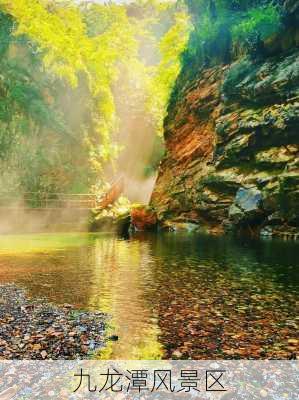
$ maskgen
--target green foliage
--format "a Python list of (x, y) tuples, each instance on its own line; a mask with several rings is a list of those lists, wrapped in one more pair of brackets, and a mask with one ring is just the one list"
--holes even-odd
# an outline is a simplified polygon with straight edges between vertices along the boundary
[[(103, 4), (65, 0), (15, 0), (11, 2), (0, 0), (0, 167), (2, 172), (0, 185), (18, 191), (52, 192), (57, 191), (85, 191), (94, 186), (108, 164), (117, 159), (125, 140), (119, 138), (122, 133), (125, 138), (145, 131), (153, 135), (157, 131), (161, 132), (169, 96), (180, 69), (179, 57), (187, 42), (189, 30), (189, 20), (184, 8), (171, 1), (162, 3), (157, 0), (138, 0), (129, 4)], [(150, 162), (152, 168), (156, 168), (162, 147), (160, 138), (159, 147), (155, 146), (153, 158)], [(138, 118), (138, 124), (132, 123), (132, 112)]]
[[(212, 65), (231, 62), (235, 55), (247, 51), (256, 54), (260, 47), (260, 43), (279, 29), (279, 12), (278, 1), (237, 0), (189, 0), (183, 1), (136, 0), (128, 4), (81, 2), (66, 0), (0, 0), (0, 169), (9, 173), (2, 182), (10, 182), (21, 190), (54, 191), (83, 191), (94, 185), (97, 177), (101, 175), (107, 164), (119, 160), (125, 162), (129, 157), (119, 155), (129, 139), (131, 140), (122, 154), (129, 155), (136, 136), (140, 133), (145, 137), (158, 132), (162, 137), (163, 123), (169, 103), (173, 102), (178, 92), (177, 76), (187, 76), (186, 72), (197, 73), (198, 69)], [(245, 61), (228, 72), (223, 89), (228, 90), (241, 79), (248, 66)], [(154, 146), (153, 154), (145, 173), (155, 172), (164, 148), (160, 139)], [(190, 36), (191, 19), (193, 23), (193, 30)], [(191, 15), (190, 19), (186, 9), (186, 3)]]
[[(118, 77), (118, 64), (130, 62), (131, 58), (137, 55), (137, 44), (134, 34), (134, 27), (130, 24), (124, 7), (115, 4), (105, 5), (93, 4), (86, 10), (72, 2), (42, 1), (16, 0), (9, 4), (4, 0), (0, 0), (0, 4), (14, 17), (18, 24), (16, 36), (24, 35), (35, 42), (41, 55), (44, 67), (47, 71), (64, 80), (74, 89), (78, 87), (81, 76), (86, 79), (92, 100), (90, 113), (93, 121), (93, 132), (97, 134), (98, 138), (94, 135), (89, 142), (94, 147), (92, 151), (98, 158), (94, 164), (100, 165), (101, 161), (109, 161), (115, 155), (115, 146), (110, 140), (110, 134), (116, 129), (115, 106), (112, 88)], [(98, 23), (101, 29), (96, 30), (94, 24), (94, 17), (98, 17)]]
[(249, 39), (251, 35), (257, 32), (261, 35), (261, 39), (265, 39), (273, 34), (279, 30), (280, 26), (280, 15), (278, 7), (272, 4), (268, 4), (270, 5), (255, 7), (249, 10), (248, 11), (246, 17), (240, 21), (240, 23), (236, 25), (232, 28), (232, 32), (234, 40), (237, 41), (245, 42)]
[(189, 19), (187, 15), (183, 10), (175, 14), (175, 22), (161, 39), (159, 47), (161, 60), (157, 67), (152, 69), (152, 78), (149, 83), (149, 104), (148, 106), (154, 116), (156, 122), (157, 132), (162, 135), (163, 129), (163, 122), (166, 115), (167, 106), (176, 80), (180, 72), (181, 68), (180, 57), (186, 47), (188, 40), (190, 27), (189, 23)]
[[(37, 66), (36, 62), (31, 63), (31, 51), (27, 46), (28, 44), (26, 40), (22, 40), (22, 45), (15, 43), (13, 36), (15, 24), (10, 16), (2, 12), (0, 16), (1, 23), (0, 28), (1, 47), (0, 76), (0, 158), (7, 158), (14, 144), (17, 144), (20, 136), (27, 135), (38, 126), (56, 130), (61, 133), (64, 129), (63, 122), (58, 114), (47, 102), (42, 92), (47, 89), (46, 81), (42, 79), (36, 80), (34, 76)], [(17, 51), (22, 51), (22, 57), (17, 57)]]
[(62, 129), (63, 127), (53, 109), (51, 109), (44, 99), (42, 92), (45, 88), (41, 82), (35, 82), (33, 77), (28, 70), (19, 65), (16, 60), (5, 60), (1, 62), (0, 83), (1, 92), (3, 93), (4, 97), (1, 103), (0, 116), (0, 120), (7, 122), (11, 121), (15, 113), (21, 114), (25, 117), (33, 120), (38, 124), (47, 126), (54, 129)]
[(187, 71), (190, 66), (199, 67), (209, 66), (222, 63), (229, 63), (232, 59), (240, 56), (240, 53), (257, 53), (259, 50), (262, 54), (263, 41), (280, 29), (281, 13), (279, 1), (255, 1), (237, 0), (233, 1), (223, 0), (208, 0), (210, 1), (185, 0), (193, 17), (193, 22), (194, 28), (190, 36), (188, 48), (183, 54), (182, 61)]
[[(57, 81), (44, 70), (41, 55), (37, 50), (35, 45), (24, 36), (16, 38), (14, 35), (18, 26), (8, 14), (1, 13), (0, 35), (5, 46), (1, 47), (2, 55), (0, 62), (0, 166), (1, 170), (0, 183), (2, 191), (20, 193), (28, 191), (46, 192), (72, 188), (80, 178), (88, 181), (86, 166), (88, 158), (88, 152), (84, 148), (83, 140), (79, 141), (73, 137), (74, 131), (71, 127), (66, 125), (66, 119), (57, 95), (61, 90)], [(80, 154), (79, 160), (81, 171), (70, 153), (70, 149)], [(85, 162), (83, 155), (85, 150)]]
[(0, 57), (1, 57), (5, 54), (9, 47), (10, 41), (10, 36), (14, 26), (14, 23), (12, 17), (0, 11)]

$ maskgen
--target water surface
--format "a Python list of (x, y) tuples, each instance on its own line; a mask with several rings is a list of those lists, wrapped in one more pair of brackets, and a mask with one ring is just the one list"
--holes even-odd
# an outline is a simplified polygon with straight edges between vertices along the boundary
[(99, 357), (111, 359), (133, 359), (192, 358), (197, 359), (220, 358), (292, 358), (297, 349), (296, 327), (298, 304), (298, 243), (277, 240), (263, 241), (242, 240), (226, 236), (220, 237), (183, 233), (166, 233), (157, 235), (140, 235), (126, 239), (107, 234), (49, 234), (0, 236), (0, 282), (13, 282), (27, 289), (31, 296), (46, 299), (57, 304), (69, 303), (83, 309), (104, 311), (110, 314), (109, 332), (119, 336), (118, 342), (110, 342)]

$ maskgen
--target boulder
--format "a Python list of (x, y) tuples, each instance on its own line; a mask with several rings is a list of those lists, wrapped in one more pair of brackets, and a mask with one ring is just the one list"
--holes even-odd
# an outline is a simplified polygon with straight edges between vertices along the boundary
[(162, 230), (176, 232), (182, 231), (185, 232), (199, 232), (200, 230), (200, 226), (197, 224), (189, 222), (179, 222), (177, 221), (165, 220), (161, 226)]
[(238, 207), (242, 209), (245, 213), (247, 213), (261, 209), (260, 208), (260, 207), (262, 199), (262, 195), (260, 191), (258, 189), (254, 188), (244, 189), (246, 188), (240, 188), (237, 193), (235, 198), (235, 202)]
[(131, 225), (133, 229), (133, 230), (140, 231), (152, 231), (157, 229), (157, 222), (158, 222), (156, 213), (153, 209), (147, 206), (140, 206), (132, 208), (131, 213)]
[(240, 188), (237, 193), (234, 202), (231, 206), (229, 210), (229, 217), (234, 224), (239, 224), (251, 222), (252, 223), (256, 222), (260, 222), (262, 216), (264, 216), (264, 212), (262, 208), (262, 193), (257, 188), (253, 187), (251, 188)]
[(90, 220), (89, 229), (90, 232), (111, 232), (116, 233), (121, 235), (128, 234), (131, 220), (129, 213), (125, 213), (117, 216), (113, 215), (105, 215), (101, 214), (97, 215), (93, 215)]

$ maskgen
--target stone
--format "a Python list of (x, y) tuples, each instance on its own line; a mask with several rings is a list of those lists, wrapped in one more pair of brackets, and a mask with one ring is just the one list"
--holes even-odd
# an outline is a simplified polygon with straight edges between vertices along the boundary
[(131, 221), (130, 213), (128, 212), (121, 215), (97, 215), (93, 217), (90, 223), (89, 227), (89, 231), (94, 232), (114, 232), (120, 234), (126, 234), (128, 233)]
[(234, 204), (232, 204), (229, 210), (229, 217), (232, 222), (236, 224), (240, 222), (242, 219), (244, 214), (242, 210)]
[(108, 340), (113, 341), (118, 341), (119, 340), (119, 336), (117, 335), (112, 335), (108, 337)]
[(198, 224), (184, 222), (170, 221), (164, 221), (161, 227), (164, 230), (176, 232), (177, 231), (196, 232), (200, 230), (200, 228)]
[(262, 230), (261, 228), (260, 235), (262, 237), (272, 237), (273, 235), (273, 230), (271, 226), (265, 226)]
[(262, 151), (256, 154), (256, 161), (257, 163), (271, 166), (276, 166), (278, 167), (282, 165), (283, 166), (295, 160), (297, 154), (299, 150), (299, 146), (294, 146), (282, 147), (274, 147), (265, 151)]
[(140, 231), (149, 231), (156, 230), (157, 228), (157, 222), (158, 222), (156, 213), (155, 212), (152, 208), (145, 206), (139, 206), (131, 209), (131, 223), (133, 230)]
[(265, 398), (266, 397), (268, 396), (268, 392), (264, 389), (263, 389), (259, 391), (261, 392), (260, 393), (261, 397)]
[[(74, 306), (68, 307), (58, 307), (39, 299), (34, 300), (29, 298), (24, 290), (12, 284), (0, 285), (0, 297), (4, 299), (4, 303), (0, 304), (0, 323), (3, 337), (7, 338), (6, 342), (0, 339), (0, 345), (2, 348), (3, 358), (8, 359), (18, 358), (41, 359), (73, 359), (85, 356), (89, 349), (86, 352), (80, 349), (83, 342), (94, 343), (96, 348), (103, 347), (104, 341), (105, 315), (99, 312), (95, 313), (75, 310)], [(82, 324), (84, 324), (86, 335), (80, 335)], [(25, 312), (20, 309), (19, 304), (22, 304)], [(49, 314), (52, 314), (52, 319), (48, 319)], [(55, 331), (59, 328), (59, 332)]]
[(229, 212), (229, 217), (234, 224), (240, 224), (244, 222), (259, 222), (261, 217), (265, 213), (262, 209), (262, 193), (256, 187), (247, 189), (245, 188), (240, 188), (237, 193), (235, 199), (234, 204), (230, 207)]
[(261, 191), (260, 191), (255, 188), (246, 189), (244, 188), (240, 188), (237, 193), (235, 198), (235, 202), (236, 206), (240, 208), (246, 213), (252, 212), (253, 211), (260, 210), (262, 200), (262, 196)]
[(47, 358), (47, 354), (48, 355), (46, 351), (45, 350), (41, 351), (42, 360), (43, 359)]
[(172, 354), (172, 356), (178, 359), (180, 359), (183, 355), (179, 350), (175, 350)]
[(274, 226), (278, 225), (282, 225), (284, 222), (284, 218), (279, 211), (276, 212), (268, 216), (267, 221), (268, 225)]

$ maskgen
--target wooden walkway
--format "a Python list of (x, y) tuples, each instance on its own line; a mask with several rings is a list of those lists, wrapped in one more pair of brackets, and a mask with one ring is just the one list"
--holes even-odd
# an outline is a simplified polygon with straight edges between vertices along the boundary
[(12, 208), (57, 209), (104, 209), (115, 202), (119, 198), (123, 191), (124, 187), (124, 180), (122, 177), (117, 180), (103, 196), (98, 196), (94, 194), (76, 194), (54, 193), (44, 193), (30, 192), (24, 193), (22, 197), (18, 198), (14, 195), (0, 195), (0, 208)]

